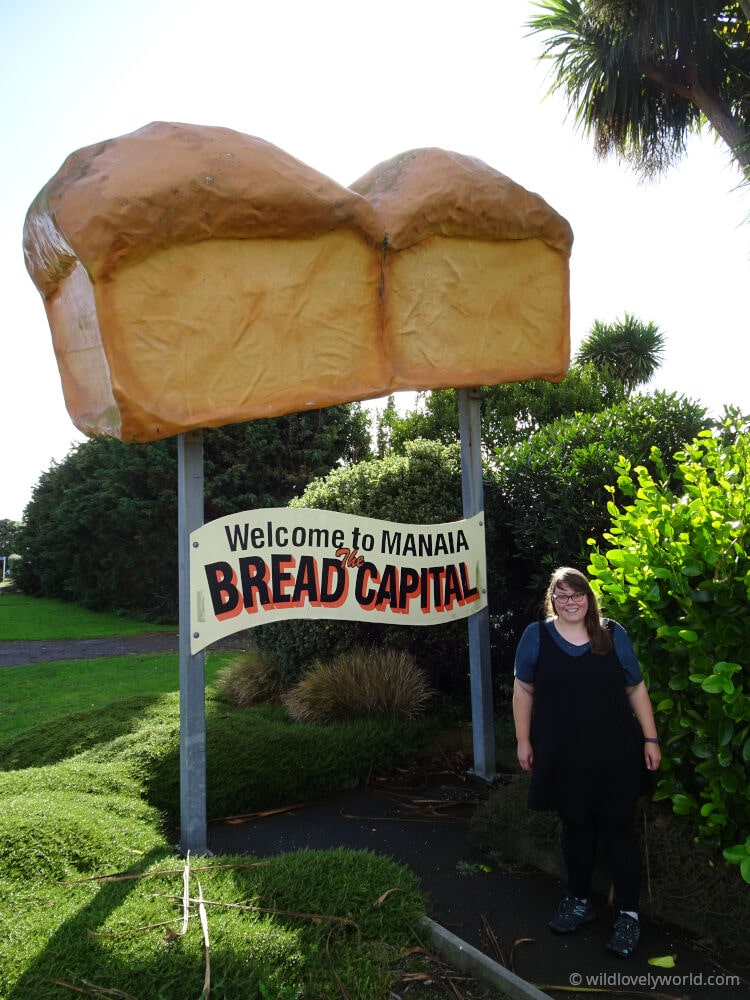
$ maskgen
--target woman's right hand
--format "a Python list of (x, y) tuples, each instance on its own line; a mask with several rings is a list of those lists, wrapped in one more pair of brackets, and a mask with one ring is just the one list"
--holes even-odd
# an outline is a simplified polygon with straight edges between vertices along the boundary
[(517, 757), (520, 765), (523, 771), (531, 771), (533, 766), (533, 750), (530, 741), (526, 740), (522, 741), (519, 740), (517, 746)]

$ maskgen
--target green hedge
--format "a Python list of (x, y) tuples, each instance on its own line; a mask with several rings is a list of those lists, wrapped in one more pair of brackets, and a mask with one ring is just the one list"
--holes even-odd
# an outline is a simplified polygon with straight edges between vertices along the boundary
[(670, 800), (675, 813), (692, 817), (700, 836), (725, 849), (727, 859), (741, 865), (743, 877), (750, 882), (750, 803), (746, 772), (750, 759), (750, 556), (746, 548), (750, 525), (750, 423), (731, 413), (720, 430), (704, 432), (674, 456), (676, 467), (671, 475), (657, 451), (651, 455), (651, 471), (622, 458), (617, 467), (617, 488), (624, 501), (607, 505), (613, 522), (605, 537), (606, 547), (594, 546), (590, 570), (605, 609), (627, 627), (639, 652), (652, 697), (665, 753), (655, 798)]

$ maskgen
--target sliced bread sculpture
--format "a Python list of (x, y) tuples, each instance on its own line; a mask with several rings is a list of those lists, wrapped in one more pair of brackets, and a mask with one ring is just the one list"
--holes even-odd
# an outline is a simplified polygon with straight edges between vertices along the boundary
[(414, 150), (379, 166), (348, 189), (263, 140), (223, 128), (154, 122), (136, 132), (74, 152), (34, 200), (27, 215), (23, 241), (27, 267), (44, 300), (69, 414), (81, 432), (141, 443), (190, 430), (382, 396), (394, 390), (472, 386), (534, 378), (561, 379), (567, 370), (569, 351), (568, 263), (572, 241), (570, 227), (546, 202), (480, 161), (440, 150)]

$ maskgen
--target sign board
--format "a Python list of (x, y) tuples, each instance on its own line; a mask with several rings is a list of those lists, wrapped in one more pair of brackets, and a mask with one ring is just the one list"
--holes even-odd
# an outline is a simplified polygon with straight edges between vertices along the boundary
[(269, 622), (295, 618), (317, 619), (332, 618), (410, 625), (431, 625), (469, 617), (487, 606), (484, 513), (459, 521), (428, 525), (411, 525), (316, 509), (294, 508), (268, 508), (229, 515), (206, 524), (190, 533), (191, 651), (193, 655), (224, 636)]

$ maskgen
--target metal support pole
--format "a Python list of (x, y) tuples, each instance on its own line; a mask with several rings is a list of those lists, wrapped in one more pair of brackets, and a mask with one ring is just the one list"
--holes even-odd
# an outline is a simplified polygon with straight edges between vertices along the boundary
[(207, 854), (206, 763), (205, 699), (205, 652), (191, 655), (190, 612), (190, 532), (203, 525), (204, 509), (203, 437), (202, 431), (191, 431), (178, 435), (178, 523), (179, 545), (179, 667), (180, 699), (180, 849), (183, 854)]
[[(493, 698), (490, 651), (489, 611), (487, 607), (468, 618), (472, 723), (474, 762), (473, 774), (484, 780), (492, 781), (496, 778)], [(478, 388), (458, 390), (461, 451), (463, 512), (465, 517), (472, 517), (484, 510), (481, 444), (480, 392)]]

